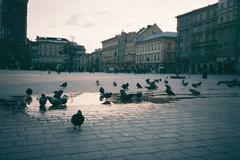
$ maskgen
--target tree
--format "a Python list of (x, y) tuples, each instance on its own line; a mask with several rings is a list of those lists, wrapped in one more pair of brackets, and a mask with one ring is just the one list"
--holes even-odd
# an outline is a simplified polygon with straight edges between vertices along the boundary
[(74, 61), (74, 60), (78, 54), (79, 51), (84, 51), (85, 53), (85, 49), (84, 46), (79, 45), (76, 43), (70, 42), (66, 45), (65, 46), (61, 52), (65, 55), (66, 55), (68, 59), (67, 60), (67, 67), (69, 72), (72, 72), (73, 71)]

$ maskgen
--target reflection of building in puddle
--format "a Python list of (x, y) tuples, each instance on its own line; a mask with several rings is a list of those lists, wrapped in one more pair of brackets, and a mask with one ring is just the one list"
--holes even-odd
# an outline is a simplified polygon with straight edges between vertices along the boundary
[(32, 97), (30, 96), (10, 96), (9, 98), (5, 99), (0, 99), (0, 104), (1, 108), (5, 109), (6, 110), (11, 110), (15, 112), (25, 112), (26, 109), (31, 105), (32, 101)]

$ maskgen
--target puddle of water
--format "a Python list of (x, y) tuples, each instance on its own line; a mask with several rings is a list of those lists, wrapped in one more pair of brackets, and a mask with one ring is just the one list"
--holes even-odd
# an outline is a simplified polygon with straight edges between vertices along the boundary
[(90, 93), (84, 92), (86, 93), (83, 93), (75, 97), (71, 97), (70, 100), (70, 102), (66, 105), (75, 105), (73, 106), (82, 105), (101, 105), (102, 102), (99, 99), (99, 93)]
[[(48, 101), (46, 105), (46, 110), (39, 110), (39, 96), (32, 96), (32, 103), (22, 110), (29, 116), (42, 119), (54, 119), (69, 120), (69, 116), (70, 117), (79, 110), (81, 110), (87, 115), (86, 118), (91, 117), (91, 122), (100, 119), (103, 117), (120, 116), (124, 116), (124, 112), (139, 112), (139, 114), (156, 107), (164, 107), (160, 110), (165, 111), (171, 108), (170, 106), (174, 105), (173, 103), (180, 100), (198, 98), (208, 98), (224, 96), (224, 97), (229, 96), (240, 96), (240, 95), (220, 94), (215, 94), (209, 95), (206, 94), (202, 96), (195, 97), (189, 94), (180, 94), (176, 96), (168, 96), (162, 92), (151, 92), (153, 93), (147, 92), (143, 93), (142, 102), (122, 103), (119, 102), (119, 94), (113, 94), (113, 98), (109, 99), (112, 103), (111, 105), (102, 105), (103, 102), (99, 100), (100, 95), (97, 91), (92, 93), (88, 92), (80, 93), (71, 93), (64, 93), (70, 97), (65, 107), (60, 108), (56, 109), (52, 109), (51, 105)], [(0, 106), (4, 106), (6, 109), (10, 109), (16, 105), (23, 97), (14, 96), (16, 97), (8, 97), (10, 99), (0, 100)]]

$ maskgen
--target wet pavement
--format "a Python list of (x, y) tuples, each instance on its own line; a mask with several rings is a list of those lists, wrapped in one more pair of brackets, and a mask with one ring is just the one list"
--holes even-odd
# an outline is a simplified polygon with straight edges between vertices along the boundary
[[(217, 80), (231, 80), (240, 76), (211, 76), (206, 80), (202, 80), (200, 75), (195, 75), (187, 76), (187, 81), (191, 82), (202, 81), (202, 86), (197, 89), (203, 93), (199, 97), (192, 96), (188, 90), (190, 87), (186, 88), (180, 85), (181, 80), (169, 80), (177, 95), (174, 97), (170, 97), (165, 94), (163, 83), (158, 84), (160, 89), (151, 92), (144, 89), (139, 90), (143, 92), (144, 98), (142, 102), (125, 104), (113, 101), (111, 105), (102, 105), (99, 99), (98, 89), (101, 85), (109, 91), (113, 91), (116, 96), (119, 91), (119, 87), (112, 87), (113, 78), (118, 84), (128, 82), (130, 83), (130, 92), (140, 91), (133, 85), (138, 81), (143, 85), (146, 77), (155, 78), (165, 77), (167, 75), (131, 75), (119, 74), (119, 75), (99, 73), (98, 74), (79, 73), (55, 75), (49, 75), (44, 72), (31, 72), (30, 74), (23, 71), (15, 72), (4, 73), (0, 81), (9, 80), (4, 84), (0, 82), (1, 95), (6, 101), (1, 100), (0, 121), (0, 159), (12, 160), (13, 159), (55, 159), (59, 160), (64, 159), (68, 160), (83, 159), (121, 159), (125, 160), (138, 159), (161, 159), (165, 160), (172, 159), (240, 159), (240, 123), (239, 119), (240, 111), (240, 87), (236, 87), (230, 88), (224, 85), (216, 86)], [(69, 97), (66, 109), (58, 109), (50, 110), (51, 105), (48, 103), (46, 112), (39, 111), (38, 98), (43, 91), (51, 96), (51, 91), (55, 89), (64, 81), (68, 81), (69, 85), (65, 92)], [(9, 106), (17, 104), (14, 100), (22, 98), (20, 97), (9, 97), (9, 95), (14, 96), (24, 95), (25, 89), (30, 87), (34, 90), (33, 101), (23, 112), (17, 112), (12, 110)], [(86, 118), (81, 131), (74, 130), (70, 122), (71, 117), (78, 109), (82, 110), (83, 114)], [(100, 86), (95, 85), (96, 78), (100, 80)]]

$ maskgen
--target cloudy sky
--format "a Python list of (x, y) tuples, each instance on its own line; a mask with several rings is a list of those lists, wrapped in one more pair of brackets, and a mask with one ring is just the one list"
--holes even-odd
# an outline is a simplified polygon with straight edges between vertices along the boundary
[(123, 30), (127, 32), (136, 31), (145, 26), (156, 23), (164, 31), (176, 31), (176, 21), (175, 17), (180, 14), (217, 2), (217, 0), (30, 0), (28, 6), (28, 36), (31, 40), (35, 40), (36, 36), (44, 36), (61, 37), (76, 41), (76, 42), (85, 46), (88, 53), (93, 51), (96, 48), (101, 48), (101, 41), (112, 37), (119, 33)]

